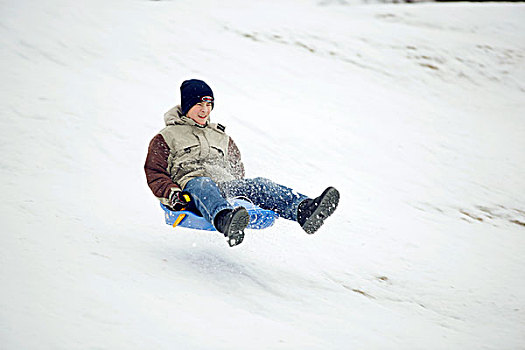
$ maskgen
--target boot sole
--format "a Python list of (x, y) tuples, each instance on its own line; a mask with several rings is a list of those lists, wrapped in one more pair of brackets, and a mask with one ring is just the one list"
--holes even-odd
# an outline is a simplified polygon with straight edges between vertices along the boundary
[(229, 245), (232, 247), (239, 244), (243, 241), (244, 237), (244, 230), (248, 225), (250, 221), (250, 216), (246, 209), (242, 208), (235, 208), (229, 227), (225, 235), (227, 236)]
[(302, 227), (308, 234), (312, 234), (316, 232), (323, 224), (325, 219), (332, 215), (337, 208), (340, 197), (339, 191), (331, 186), (323, 193), (323, 197), (317, 208), (313, 212), (311, 216), (307, 219)]

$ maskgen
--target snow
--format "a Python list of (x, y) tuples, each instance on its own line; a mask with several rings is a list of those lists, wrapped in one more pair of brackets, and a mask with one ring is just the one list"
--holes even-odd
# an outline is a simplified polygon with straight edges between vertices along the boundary
[[(476, 3), (363, 4), (331, 1), (130, 1), (2, 0), (0, 5), (3, 87), (0, 126), (2, 233), (0, 237), (0, 349), (525, 349), (525, 283), (523, 279), (525, 235), (525, 8), (524, 4)], [(343, 193), (338, 210), (314, 236), (306, 235), (295, 223), (281, 219), (270, 229), (249, 232), (241, 246), (229, 248), (224, 238), (215, 233), (172, 228), (164, 224), (162, 211), (146, 184), (143, 168), (148, 142), (163, 126), (163, 113), (177, 103), (180, 83), (187, 78), (203, 78), (213, 87), (217, 101), (211, 119), (224, 124), (240, 148), (249, 177), (265, 176), (314, 197), (331, 184)]]

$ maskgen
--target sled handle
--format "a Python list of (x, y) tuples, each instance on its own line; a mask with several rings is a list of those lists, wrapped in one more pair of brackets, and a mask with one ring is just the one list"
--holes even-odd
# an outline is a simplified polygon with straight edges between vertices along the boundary
[[(172, 225), (174, 227), (178, 226), (182, 220), (186, 217), (186, 214), (179, 214), (179, 215)], [(189, 194), (187, 193), (183, 193), (182, 196), (186, 203), (190, 203), (191, 202), (191, 198)], [(184, 208), (181, 210), (185, 210), (185, 208)]]
[(186, 214), (179, 214), (179, 215), (175, 221), (174, 222), (172, 226), (175, 227), (186, 217)]

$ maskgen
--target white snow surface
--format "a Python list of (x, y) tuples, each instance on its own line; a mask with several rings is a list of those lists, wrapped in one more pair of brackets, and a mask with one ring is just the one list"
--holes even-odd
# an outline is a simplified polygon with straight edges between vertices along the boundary
[[(494, 3), (355, 4), (342, 1), (262, 1), (0, 0), (2, 91), (0, 142), (1, 159), (0, 312), (0, 349), (525, 349), (525, 5)], [(313, 197), (332, 184), (342, 195), (338, 210), (315, 235), (306, 235), (295, 222), (279, 219), (271, 229), (248, 232), (242, 245), (230, 249), (221, 234), (166, 226), (158, 202), (146, 184), (143, 166), (149, 141), (163, 126), (163, 113), (179, 102), (179, 83), (188, 78), (201, 78), (211, 85), (217, 98), (211, 120), (222, 123), (241, 149), (248, 177), (266, 177)]]

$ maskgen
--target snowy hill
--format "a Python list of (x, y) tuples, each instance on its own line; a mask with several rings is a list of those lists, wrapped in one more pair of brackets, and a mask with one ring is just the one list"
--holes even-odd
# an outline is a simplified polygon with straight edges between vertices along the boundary
[[(0, 237), (0, 349), (517, 349), (525, 347), (525, 283), (523, 279), (525, 235), (525, 6), (521, 4), (348, 4), (326, 1), (132, 1), (2, 0), (0, 16), (3, 85), (0, 132), (2, 233)], [(162, 114), (178, 102), (180, 82), (189, 78), (204, 79), (214, 88), (216, 103), (211, 120), (225, 124), (241, 150), (248, 177), (265, 176), (314, 197), (331, 184), (343, 193), (338, 210), (314, 236), (305, 235), (297, 224), (282, 219), (265, 231), (248, 231), (244, 244), (230, 249), (221, 235), (165, 226), (162, 212), (145, 182), (143, 166), (149, 141), (163, 126)]]

